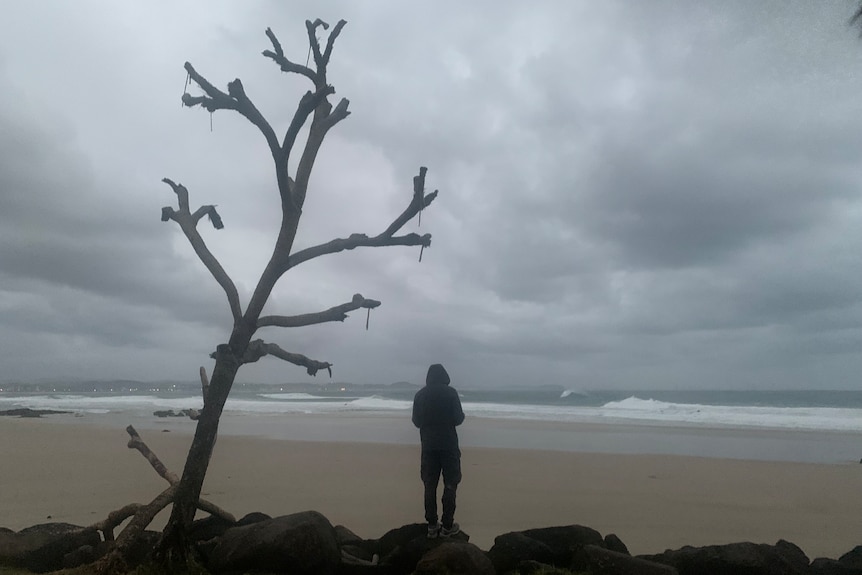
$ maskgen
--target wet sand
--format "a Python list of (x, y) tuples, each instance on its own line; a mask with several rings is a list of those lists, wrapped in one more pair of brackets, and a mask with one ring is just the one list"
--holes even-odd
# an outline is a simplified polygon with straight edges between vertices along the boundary
[[(619, 536), (634, 554), (661, 552), (667, 548), (746, 541), (771, 544), (782, 538), (797, 544), (812, 558), (823, 556), (836, 558), (862, 541), (862, 466), (855, 464), (816, 464), (690, 457), (667, 455), (633, 455), (464, 447), (462, 461), (464, 480), (459, 489), (457, 519), (475, 544), (488, 550), (495, 536), (512, 530), (576, 523)], [(257, 510), (274, 515), (314, 509), (366, 538), (378, 537), (389, 529), (422, 520), (422, 488), (418, 475), (419, 445), (334, 442), (292, 441), (225, 435), (219, 438), (204, 489), (204, 496), (238, 516)], [(87, 525), (129, 502), (148, 502), (166, 486), (137, 451), (127, 449), (124, 429), (47, 419), (0, 418), (0, 526), (16, 529), (52, 520)], [(143, 438), (170, 469), (179, 474), (192, 437), (186, 432), (141, 430)], [(167, 518), (164, 512), (153, 525), (158, 529)]]

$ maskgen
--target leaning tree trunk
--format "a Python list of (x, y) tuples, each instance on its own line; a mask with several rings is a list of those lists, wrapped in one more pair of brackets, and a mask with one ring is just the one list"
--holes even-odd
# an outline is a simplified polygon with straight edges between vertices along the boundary
[(156, 552), (156, 557), (166, 566), (182, 566), (187, 563), (189, 547), (186, 537), (187, 531), (193, 520), (204, 481), (216, 441), (220, 417), (240, 364), (228, 345), (220, 346), (216, 354), (216, 362), (203, 408), (196, 427), (195, 435), (186, 460), (182, 476), (178, 484), (171, 515)]

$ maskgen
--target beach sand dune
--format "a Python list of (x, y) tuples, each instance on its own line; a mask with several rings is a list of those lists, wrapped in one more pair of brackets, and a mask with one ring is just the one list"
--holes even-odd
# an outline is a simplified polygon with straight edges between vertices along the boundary
[[(821, 555), (836, 558), (862, 541), (862, 466), (749, 461), (672, 456), (593, 454), (502, 449), (463, 448), (464, 479), (459, 491), (457, 518), (476, 545), (488, 550), (495, 536), (509, 531), (563, 524), (583, 524), (604, 533), (616, 533), (634, 554), (660, 552), (668, 548), (746, 541), (771, 544), (782, 538), (798, 544), (812, 559)], [(418, 473), (419, 445), (287, 441), (224, 435), (218, 441), (203, 495), (238, 516), (257, 510), (276, 515), (314, 509), (366, 538), (374, 538), (399, 525), (422, 521), (422, 493)], [(104, 518), (110, 511), (130, 502), (149, 502), (165, 485), (139, 453), (127, 448), (125, 430), (58, 421), (0, 418), (0, 526), (16, 529), (48, 521), (62, 521), (84, 525)], [(191, 435), (141, 430), (144, 439), (170, 469), (180, 474)], [(168, 514), (161, 514), (154, 526), (162, 526)]]

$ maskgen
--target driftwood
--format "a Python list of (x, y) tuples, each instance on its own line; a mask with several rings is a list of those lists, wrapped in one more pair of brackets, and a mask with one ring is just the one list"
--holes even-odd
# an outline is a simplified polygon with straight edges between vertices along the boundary
[[(104, 540), (114, 542), (111, 551), (97, 562), (97, 571), (101, 573), (121, 572), (126, 570), (125, 557), (128, 549), (134, 542), (136, 538), (153, 520), (158, 513), (174, 501), (179, 481), (178, 476), (167, 468), (143, 440), (133, 426), (129, 425), (126, 430), (130, 437), (127, 446), (140, 452), (159, 476), (168, 482), (169, 486), (148, 504), (131, 503), (108, 514), (106, 518), (87, 527), (88, 530), (93, 530), (101, 533)], [(201, 498), (198, 502), (197, 508), (232, 523), (236, 521), (234, 516), (213, 503)], [(115, 540), (114, 530), (123, 522), (131, 517), (131, 520)], [(202, 383), (206, 381), (205, 371), (201, 367), (201, 377)]]

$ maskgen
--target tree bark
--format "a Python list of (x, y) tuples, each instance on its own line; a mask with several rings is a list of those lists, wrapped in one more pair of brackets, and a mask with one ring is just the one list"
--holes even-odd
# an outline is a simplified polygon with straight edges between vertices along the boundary
[[(156, 559), (168, 569), (181, 568), (187, 564), (189, 547), (187, 539), (187, 531), (194, 518), (201, 490), (216, 441), (220, 417), (240, 364), (230, 347), (222, 344), (216, 352), (216, 362), (210, 382), (208, 396), (197, 424), (194, 438), (187, 457), (182, 476), (177, 486), (171, 515), (155, 554)], [(246, 336), (246, 347), (250, 336)]]

